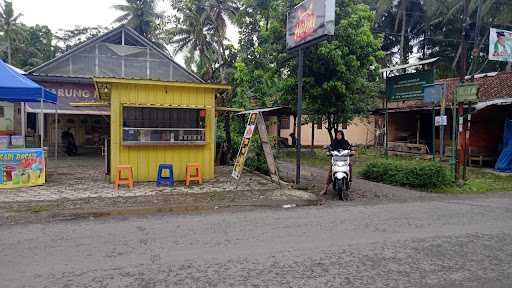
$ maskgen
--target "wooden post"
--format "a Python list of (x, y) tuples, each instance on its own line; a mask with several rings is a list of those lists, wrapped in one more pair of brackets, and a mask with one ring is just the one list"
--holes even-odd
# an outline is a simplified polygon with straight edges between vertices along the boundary
[(261, 142), (263, 148), (271, 179), (280, 185), (280, 180), (278, 174), (277, 166), (274, 159), (270, 143), (269, 143), (267, 131), (265, 122), (263, 117), (261, 113), (258, 113), (256, 123), (258, 130)]
[(463, 171), (463, 178), (466, 182), (467, 178), (467, 173), (466, 168), (469, 163), (471, 160), (469, 153), (470, 145), (470, 141), (471, 119), (471, 111), (472, 105), (470, 102), (468, 108), (467, 123), (467, 127), (465, 130), (465, 142), (464, 159), (465, 159)]
[(436, 116), (435, 111), (435, 104), (432, 104), (432, 158), (433, 156), (432, 160), (435, 161), (436, 149), (436, 141), (435, 116)]
[[(445, 150), (444, 144), (445, 132), (445, 127), (444, 122), (441, 123), (440, 130), (440, 158), (441, 162), (444, 158)], [(443, 86), (443, 88), (440, 103), (440, 113), (441, 119), (442, 121), (445, 116), (445, 105), (446, 101), (445, 97), (446, 93), (446, 86)]]
[(458, 146), (457, 144), (458, 149), (457, 153), (458, 155), (457, 159), (456, 172), (456, 179), (459, 180), (463, 179), (461, 176), (461, 166), (463, 165), (464, 161), (464, 148), (465, 144), (464, 125), (464, 119), (463, 117), (464, 107), (463, 103), (459, 103), (458, 112), (458, 138), (457, 136), (458, 142)]
[(312, 154), (314, 152), (315, 140), (315, 124), (313, 119), (312, 123), (311, 138), (311, 150)]
[(455, 179), (454, 179), (456, 182), (457, 178), (457, 166), (456, 161), (457, 161), (456, 157), (457, 145), (457, 131), (456, 133), (457, 127), (457, 116), (456, 103), (454, 95), (452, 94), (453, 99), (452, 100), (452, 107), (451, 111), (452, 123), (452, 149), (451, 154), (452, 152), (451, 159), (452, 169)]
[(388, 140), (389, 136), (388, 135), (389, 131), (388, 124), (389, 120), (388, 111), (388, 100), (386, 96), (385, 103), (385, 132), (384, 136), (385, 138), (385, 157), (387, 160), (388, 156)]
[(417, 121), (417, 127), (416, 140), (416, 144), (419, 145), (420, 143), (420, 137), (421, 121), (421, 117), (420, 115), (416, 115)]

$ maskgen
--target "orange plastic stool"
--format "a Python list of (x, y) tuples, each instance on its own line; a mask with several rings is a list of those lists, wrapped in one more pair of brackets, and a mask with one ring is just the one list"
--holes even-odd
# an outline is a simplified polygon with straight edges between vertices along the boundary
[[(128, 165), (119, 165), (117, 166), (116, 167), (116, 176), (114, 184), (114, 187), (117, 191), (119, 188), (119, 186), (123, 184), (128, 185), (129, 188), (132, 189), (134, 185), (133, 182), (133, 171), (132, 166)], [(126, 171), (128, 175), (128, 178), (122, 178), (122, 171)]]
[(188, 186), (190, 185), (190, 181), (199, 181), (200, 185), (202, 182), (202, 178), (200, 170), (200, 164), (198, 163), (188, 163), (186, 167), (186, 186)]

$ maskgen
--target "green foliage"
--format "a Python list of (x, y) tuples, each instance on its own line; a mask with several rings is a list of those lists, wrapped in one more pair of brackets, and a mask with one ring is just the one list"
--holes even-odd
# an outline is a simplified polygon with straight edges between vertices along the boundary
[(14, 66), (27, 71), (51, 59), (55, 56), (55, 47), (53, 44), (54, 37), (52, 31), (46, 26), (42, 26), (38, 25), (34, 26), (27, 26), (23, 24), (19, 24), (17, 31), (17, 39), (12, 48), (12, 62)]
[(263, 149), (262, 148), (260, 139), (258, 133), (254, 134), (251, 140), (250, 149), (246, 160), (245, 165), (248, 169), (257, 171), (264, 174), (268, 175), (269, 171)]
[(80, 26), (76, 26), (76, 27), (69, 29), (60, 30), (55, 37), (57, 41), (57, 45), (58, 53), (63, 53), (85, 42), (106, 32), (110, 29), (102, 26), (84, 27)]
[(22, 15), (21, 13), (17, 14), (14, 12), (12, 1), (4, 0), (3, 3), (0, 3), (0, 30), (1, 34), (0, 51), (5, 50), (7, 55), (8, 63), (13, 65), (12, 58), (12, 50), (15, 42), (19, 39), (18, 34), (19, 23), (18, 22)]
[(430, 189), (438, 188), (450, 184), (450, 175), (446, 167), (439, 163), (435, 162), (431, 162), (408, 160), (377, 160), (375, 161), (369, 162), (362, 172), (362, 177), (368, 180), (393, 185), (403, 186), (415, 188)]
[[(463, 11), (464, 1), (458, 0), (430, 0), (426, 1), (412, 0), (393, 1), (389, 0), (377, 0), (377, 5), (377, 31), (385, 33), (383, 49), (391, 54), (395, 54), (399, 47), (402, 33), (404, 33), (406, 49), (405, 60), (414, 53), (413, 47), (419, 48), (426, 58), (440, 57), (437, 67), (438, 78), (452, 77), (457, 75), (457, 69), (461, 59), (461, 38), (463, 26)], [(468, 48), (467, 58), (468, 75), (473, 74), (504, 70), (507, 62), (489, 61), (485, 51), (488, 44), (488, 39), (489, 28), (493, 27), (507, 29), (512, 23), (512, 6), (507, 1), (485, 0), (470, 0), (468, 9), (469, 15), (466, 37)], [(479, 4), (481, 2), (480, 21), (480, 29), (476, 32), (476, 26)], [(481, 54), (473, 58), (471, 52), (474, 47), (481, 48)], [(403, 20), (405, 23), (405, 31), (401, 29)], [(476, 34), (480, 40), (475, 44)], [(404, 20), (404, 8), (406, 12)], [(393, 64), (389, 60), (387, 64)]]
[(379, 91), (379, 67), (378, 62), (384, 55), (380, 49), (383, 38), (374, 36), (372, 31), (374, 15), (366, 5), (356, 4), (349, 0), (337, 1), (336, 16), (337, 23), (334, 37), (329, 40), (307, 51), (305, 58), (305, 108), (307, 114), (320, 116), (324, 120), (324, 124), (331, 133), (342, 123), (349, 123), (354, 117), (367, 115), (374, 104), (374, 100)]
[(160, 22), (164, 20), (164, 15), (156, 10), (157, 0), (126, 0), (126, 4), (113, 5), (113, 8), (123, 13), (123, 14), (114, 20), (114, 23), (121, 23), (126, 24), (132, 28), (145, 38), (156, 43), (159, 43), (158, 35)]
[(185, 51), (185, 59), (186, 65), (189, 69), (193, 69), (207, 81), (226, 82), (227, 78), (226, 71), (233, 63), (231, 55), (234, 49), (226, 43), (227, 38), (226, 35), (228, 24), (228, 19), (235, 23), (238, 14), (240, 10), (238, 1), (232, 0), (172, 0), (171, 3), (176, 12), (170, 20), (170, 28), (165, 28), (164, 34), (166, 43), (171, 44), (175, 54)]

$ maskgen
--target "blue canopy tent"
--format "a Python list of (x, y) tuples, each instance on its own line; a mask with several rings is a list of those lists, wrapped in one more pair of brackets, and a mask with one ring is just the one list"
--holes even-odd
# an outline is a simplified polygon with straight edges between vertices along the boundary
[(502, 152), (496, 163), (495, 169), (499, 172), (512, 173), (512, 119), (507, 119), (505, 123), (504, 135), (503, 148)]
[[(14, 70), (1, 60), (0, 61), (0, 101), (13, 102), (40, 102), (42, 107), (43, 102), (57, 104), (57, 95), (41, 86)], [(43, 148), (44, 131), (43, 118), (44, 117), (41, 110), (40, 119), (40, 126), (41, 148)], [(22, 118), (23, 132), (25, 128), (25, 116), (23, 112)], [(26, 133), (22, 132), (23, 136)]]

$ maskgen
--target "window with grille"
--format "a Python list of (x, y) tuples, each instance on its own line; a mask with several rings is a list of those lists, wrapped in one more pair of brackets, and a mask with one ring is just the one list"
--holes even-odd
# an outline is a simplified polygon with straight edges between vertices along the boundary
[(129, 144), (199, 144), (205, 141), (205, 122), (206, 110), (200, 109), (170, 108), (136, 107), (123, 107), (123, 143)]

